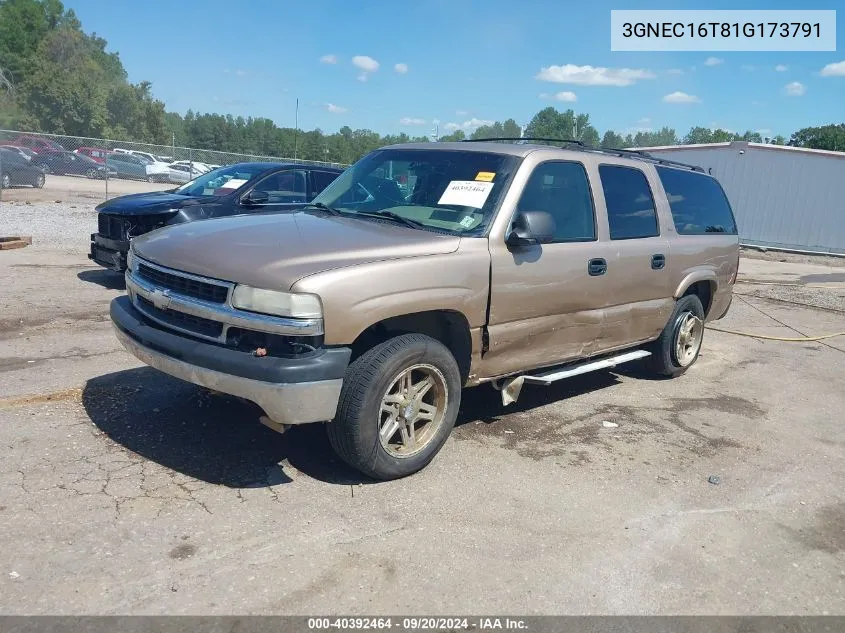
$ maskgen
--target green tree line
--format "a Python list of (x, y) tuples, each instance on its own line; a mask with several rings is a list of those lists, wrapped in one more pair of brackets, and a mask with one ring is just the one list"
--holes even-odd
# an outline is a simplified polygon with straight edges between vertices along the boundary
[[(297, 156), (304, 159), (351, 163), (371, 150), (389, 144), (432, 139), (405, 135), (382, 135), (372, 130), (343, 127), (332, 134), (317, 129), (305, 131), (278, 126), (270, 119), (188, 111), (185, 115), (166, 111), (164, 103), (154, 98), (151, 82), (130, 83), (118, 53), (107, 51), (107, 41), (95, 33), (87, 34), (72, 10), (66, 10), (59, 0), (0, 0), (0, 128), (150, 143), (165, 144), (265, 156)], [(763, 142), (759, 132), (738, 133), (695, 126), (682, 136), (670, 127), (623, 134), (608, 129), (602, 136), (586, 114), (546, 107), (535, 114), (523, 131), (513, 118), (467, 131), (458, 129), (440, 137), (440, 141), (527, 136), (574, 139), (593, 146), (616, 147), (640, 147), (742, 140)], [(778, 135), (768, 142), (821, 149), (845, 150), (845, 123), (799, 129), (788, 140)]]

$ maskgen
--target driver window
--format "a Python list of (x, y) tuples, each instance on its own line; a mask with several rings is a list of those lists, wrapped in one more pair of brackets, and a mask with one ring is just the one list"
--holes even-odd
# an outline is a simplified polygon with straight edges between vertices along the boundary
[(586, 172), (581, 162), (551, 161), (537, 165), (523, 191), (517, 207), (518, 211), (545, 211), (554, 218), (556, 226), (554, 242), (591, 241), (596, 239), (593, 201)]
[(264, 192), (268, 194), (268, 204), (301, 203), (306, 202), (306, 176), (304, 171), (298, 170), (292, 170), (274, 173), (265, 178), (254, 187), (252, 191)]

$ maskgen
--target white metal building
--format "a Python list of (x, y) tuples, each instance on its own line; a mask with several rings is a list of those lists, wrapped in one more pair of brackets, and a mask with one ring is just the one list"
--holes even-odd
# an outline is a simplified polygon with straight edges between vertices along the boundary
[(742, 244), (780, 249), (845, 255), (845, 153), (736, 141), (727, 143), (638, 148), (658, 157), (701, 166), (720, 181), (733, 207)]

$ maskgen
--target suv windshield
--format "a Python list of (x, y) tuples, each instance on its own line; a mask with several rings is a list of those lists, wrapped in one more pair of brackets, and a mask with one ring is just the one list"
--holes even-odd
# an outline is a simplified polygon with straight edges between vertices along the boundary
[(249, 182), (267, 170), (267, 166), (253, 166), (235, 165), (217, 169), (203, 174), (194, 180), (176, 189), (175, 193), (188, 196), (216, 196), (227, 195)]
[(345, 171), (314, 199), (314, 203), (321, 204), (341, 212), (364, 216), (390, 213), (412, 221), (424, 229), (467, 235), (481, 235), (485, 230), (512, 174), (520, 162), (519, 158), (510, 155), (475, 151), (395, 148), (375, 151)]

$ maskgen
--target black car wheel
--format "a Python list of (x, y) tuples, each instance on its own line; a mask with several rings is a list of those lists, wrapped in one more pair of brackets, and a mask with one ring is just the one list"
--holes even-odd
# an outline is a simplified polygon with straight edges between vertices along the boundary
[(36, 178), (34, 183), (34, 187), (37, 188), (43, 188), (45, 184), (46, 179), (44, 174), (39, 174)]
[(86, 175), (89, 179), (93, 179), (97, 178), (99, 172), (95, 169), (90, 169), (86, 171)]
[(9, 175), (7, 174), (3, 174), (2, 179), (0, 179), (0, 188), (5, 189), (7, 189), (11, 187), (11, 179)]

